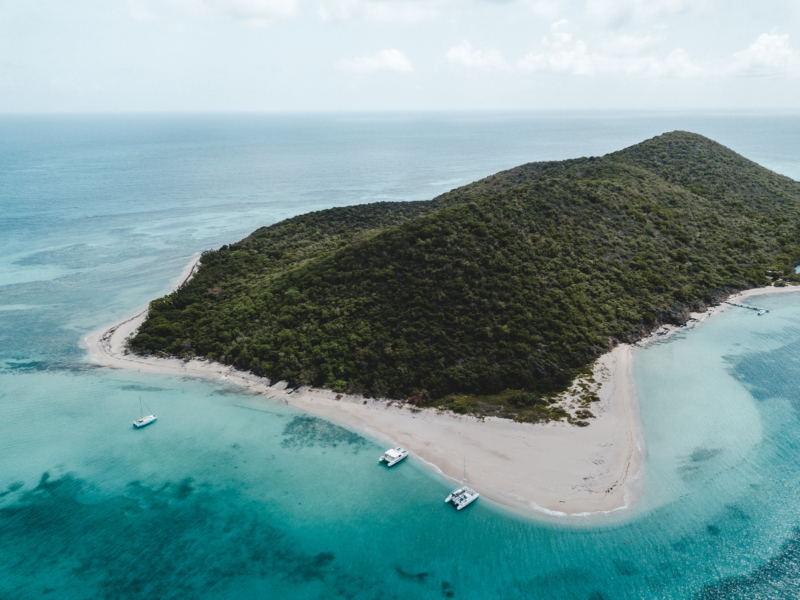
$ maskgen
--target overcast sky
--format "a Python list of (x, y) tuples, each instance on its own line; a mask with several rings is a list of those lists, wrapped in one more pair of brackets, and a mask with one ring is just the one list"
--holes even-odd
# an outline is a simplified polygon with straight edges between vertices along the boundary
[(396, 0), (0, 0), (0, 112), (216, 111), (454, 109), (800, 109), (800, 0)]

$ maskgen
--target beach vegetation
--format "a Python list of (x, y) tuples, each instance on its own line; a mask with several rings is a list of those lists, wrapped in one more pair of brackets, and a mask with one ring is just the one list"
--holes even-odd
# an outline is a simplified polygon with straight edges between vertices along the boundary
[(198, 273), (177, 291), (150, 304), (149, 316), (129, 345), (135, 353), (213, 359), (273, 380), (329, 388), (336, 392), (407, 401), (415, 407), (433, 406), (463, 414), (490, 415), (532, 422), (562, 419), (587, 425), (598, 387), (588, 380), (575, 419), (555, 399), (601, 355), (621, 342), (635, 342), (664, 324), (684, 324), (690, 315), (744, 288), (797, 283), (794, 266), (800, 262), (800, 184), (768, 170), (699, 135), (675, 131), (607, 156), (522, 165), (423, 202), (383, 202), (314, 212), (259, 229), (242, 241), (203, 253)]

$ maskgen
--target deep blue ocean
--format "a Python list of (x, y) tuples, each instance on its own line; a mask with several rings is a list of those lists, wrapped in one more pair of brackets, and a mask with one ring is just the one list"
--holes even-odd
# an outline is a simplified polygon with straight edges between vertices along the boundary
[[(629, 512), (598, 520), (516, 516), (483, 499), (460, 514), (441, 502), (451, 485), (411, 459), (389, 471), (376, 467), (382, 447), (356, 433), (221, 383), (98, 368), (89, 363), (78, 343), (89, 332), (128, 315), (169, 290), (192, 255), (244, 237), (258, 227), (313, 210), (383, 200), (423, 200), (489, 174), (527, 162), (604, 154), (676, 128), (703, 134), (780, 173), (800, 180), (800, 115), (710, 114), (460, 114), (202, 115), (198, 116), (0, 116), (0, 598), (170, 598), (533, 599), (800, 598), (800, 293), (757, 298), (769, 315), (733, 308), (668, 341), (634, 352), (634, 375), (646, 440), (641, 502)], [(160, 420), (141, 432), (131, 429), (142, 395)]]

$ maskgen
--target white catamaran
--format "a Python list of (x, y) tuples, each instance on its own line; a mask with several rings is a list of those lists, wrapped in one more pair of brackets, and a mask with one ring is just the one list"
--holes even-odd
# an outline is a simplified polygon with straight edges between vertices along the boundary
[(408, 456), (408, 451), (400, 446), (396, 448), (387, 450), (384, 454), (380, 457), (379, 462), (385, 462), (389, 468), (390, 467), (404, 459)]
[(466, 470), (466, 463), (464, 458), (464, 485), (450, 493), (445, 500), (446, 503), (451, 503), (459, 510), (461, 510), (476, 500), (480, 494), (466, 485), (467, 481)]
[[(133, 423), (134, 427), (139, 428), (144, 427), (156, 421), (157, 417), (153, 413), (146, 415), (144, 413), (144, 409), (147, 405), (143, 403), (143, 402), (140, 396), (140, 411), (141, 415), (140, 418), (135, 419)], [(150, 412), (149, 406), (147, 408), (148, 412)]]

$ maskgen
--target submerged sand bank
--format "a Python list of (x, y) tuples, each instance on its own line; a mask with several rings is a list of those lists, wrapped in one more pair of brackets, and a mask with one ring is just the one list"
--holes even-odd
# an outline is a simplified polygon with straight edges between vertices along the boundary
[[(83, 342), (93, 362), (104, 366), (152, 373), (197, 376), (237, 384), (273, 400), (285, 402), (301, 410), (333, 421), (390, 445), (403, 445), (418, 459), (455, 482), (461, 480), (464, 460), (468, 466), (469, 483), (486, 497), (512, 508), (575, 516), (603, 513), (631, 506), (637, 494), (642, 452), (642, 438), (631, 374), (631, 346), (622, 345), (600, 358), (595, 365), (595, 379), (600, 383), (600, 401), (591, 405), (596, 417), (588, 427), (581, 428), (563, 423), (525, 424), (491, 417), (484, 420), (430, 409), (416, 410), (401, 403), (336, 394), (331, 391), (304, 387), (297, 390), (287, 389), (284, 381), (271, 386), (269, 380), (212, 361), (147, 358), (127, 353), (125, 340), (139, 328), (146, 315), (146, 308), (121, 322), (88, 335)], [(194, 273), (200, 259), (195, 259), (184, 271), (179, 281), (179, 286)]]

